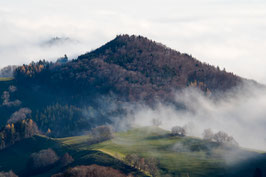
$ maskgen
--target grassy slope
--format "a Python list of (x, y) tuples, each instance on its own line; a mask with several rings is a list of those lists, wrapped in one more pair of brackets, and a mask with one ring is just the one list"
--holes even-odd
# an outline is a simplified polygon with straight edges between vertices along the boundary
[(202, 142), (202, 141), (196, 139), (177, 137), (173, 137), (167, 136), (168, 132), (158, 129), (149, 128), (145, 129), (138, 129), (119, 134), (119, 136), (112, 141), (105, 142), (97, 145), (94, 145), (93, 148), (100, 150), (121, 158), (127, 154), (134, 153), (138, 154), (144, 157), (151, 156), (157, 158), (160, 162), (161, 175), (170, 174), (176, 176), (187, 176), (188, 173), (191, 176), (204, 176), (208, 175), (213, 176), (212, 172), (216, 173), (220, 171), (221, 160), (214, 158), (207, 158), (205, 153), (201, 151), (197, 152), (184, 152), (176, 152), (173, 148), (175, 144), (183, 142), (185, 143), (194, 140), (190, 143), (198, 144)]
[(16, 173), (19, 174), (23, 174), (25, 169), (27, 165), (27, 161), (31, 153), (36, 152), (37, 152), (43, 149), (52, 148), (58, 151), (60, 149), (59, 144), (52, 140), (41, 136), (35, 136), (35, 137), (28, 139), (26, 139), (12, 146), (1, 151), (0, 152), (0, 171), (7, 171), (12, 170)]
[(14, 79), (15, 78), (9, 77), (0, 77), (0, 81), (10, 81)]
[[(161, 175), (170, 174), (173, 176), (185, 176), (189, 175), (190, 177), (199, 176), (209, 176), (213, 177), (218, 176), (244, 176), (252, 176), (254, 169), (261, 166), (266, 163), (266, 158), (258, 153), (236, 148), (237, 149), (226, 148), (218, 146), (217, 144), (190, 137), (174, 137), (168, 136), (169, 132), (157, 128), (145, 127), (147, 128), (135, 129), (127, 132), (117, 133), (113, 140), (90, 146), (83, 144), (87, 137), (72, 137), (64, 139), (60, 139), (61, 142), (69, 146), (74, 146), (84, 150), (94, 150), (101, 151), (114, 157), (121, 160), (128, 154), (135, 153), (141, 156), (146, 157), (150, 156), (155, 157), (160, 161), (160, 169)], [(180, 145), (182, 145), (184, 149), (180, 151)], [(179, 145), (179, 150), (174, 149)], [(211, 151), (204, 148), (209, 147)], [(188, 151), (187, 149), (197, 149)]]
[[(0, 151), (0, 171), (7, 171), (12, 170), (20, 176), (28, 176), (30, 175), (24, 172), (27, 166), (27, 162), (29, 159), (31, 153), (37, 152), (43, 149), (52, 148), (60, 156), (67, 152), (76, 160), (69, 166), (86, 165), (97, 164), (99, 165), (112, 167), (120, 170), (127, 174), (132, 173), (137, 176), (146, 176), (139, 172), (135, 169), (128, 166), (119, 160), (107, 154), (102, 153), (102, 152), (89, 149), (85, 149), (79, 148), (79, 146), (84, 147), (88, 146), (86, 143), (88, 136), (75, 137), (60, 139), (53, 139), (42, 136), (36, 136), (30, 139), (26, 139), (4, 150)], [(34, 176), (43, 177), (49, 177), (52, 175), (65, 170), (68, 167), (63, 168), (55, 167), (44, 173), (32, 175)], [(60, 142), (69, 143), (69, 145), (63, 144)], [(79, 141), (79, 144), (74, 144)]]
[[(173, 176), (187, 176), (188, 173), (190, 177), (201, 176), (208, 176), (212, 177), (219, 176), (252, 176), (255, 167), (266, 166), (266, 157), (258, 153), (244, 150), (233, 151), (230, 149), (222, 148), (214, 144), (196, 138), (188, 137), (174, 137), (168, 136), (168, 132), (157, 128), (145, 127), (147, 128), (136, 129), (126, 132), (116, 133), (115, 138), (112, 140), (89, 146), (88, 143), (89, 136), (81, 136), (58, 139), (50, 139), (40, 136), (25, 140), (7, 149), (0, 152), (0, 171), (7, 171), (11, 169), (18, 174), (23, 174), (29, 157), (31, 153), (36, 152), (42, 149), (51, 148), (55, 150), (60, 157), (66, 152), (69, 152), (76, 161), (70, 166), (97, 164), (105, 166), (110, 166), (126, 173), (134, 172), (135, 176), (145, 176), (136, 170), (126, 165), (122, 161), (126, 154), (135, 153), (145, 157), (151, 156), (157, 158), (160, 162), (159, 168), (162, 176), (169, 173)], [(56, 167), (38, 176), (49, 176), (63, 170)], [(253, 157), (259, 157), (254, 160), (250, 160), (245, 164), (246, 153)], [(240, 162), (241, 165), (227, 166), (235, 161)], [(204, 149), (205, 146), (212, 147), (212, 152)], [(202, 150), (187, 151), (187, 149), (200, 148)], [(183, 150), (180, 151), (180, 144), (183, 144)], [(179, 150), (175, 149), (178, 144)], [(228, 157), (232, 157), (229, 162)]]

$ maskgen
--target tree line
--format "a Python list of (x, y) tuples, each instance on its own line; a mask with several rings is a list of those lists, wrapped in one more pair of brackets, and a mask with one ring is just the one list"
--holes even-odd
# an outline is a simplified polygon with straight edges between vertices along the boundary
[(31, 119), (26, 119), (13, 123), (8, 123), (5, 127), (0, 130), (0, 150), (1, 150), (7, 147), (16, 143), (17, 142), (23, 140), (21, 139), (29, 138), (39, 133), (38, 128), (35, 122)]

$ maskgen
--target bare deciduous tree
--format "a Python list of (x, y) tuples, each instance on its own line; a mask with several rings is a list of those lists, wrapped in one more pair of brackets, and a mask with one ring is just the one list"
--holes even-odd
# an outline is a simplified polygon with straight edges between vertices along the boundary
[(22, 108), (17, 111), (13, 113), (8, 121), (8, 123), (15, 123), (19, 121), (23, 120), (30, 117), (31, 112), (32, 113), (31, 109), (27, 108)]
[(214, 141), (220, 144), (236, 145), (237, 146), (238, 144), (232, 136), (230, 136), (226, 133), (222, 131), (217, 132), (219, 133), (214, 134), (214, 138), (213, 136)]
[[(97, 165), (92, 165), (88, 166), (78, 166), (67, 170), (63, 173), (53, 175), (52, 177), (127, 177), (127, 176), (119, 171), (109, 167), (105, 167)], [(128, 177), (131, 176), (130, 174)]]
[(94, 140), (99, 141), (105, 141), (110, 139), (113, 138), (112, 128), (109, 126), (102, 125), (104, 126), (99, 126), (91, 130), (91, 135), (92, 135)]
[(46, 167), (55, 163), (59, 160), (59, 158), (55, 152), (55, 151), (49, 148), (49, 149), (42, 150), (36, 153), (31, 154), (30, 160), (29, 163), (30, 168), (37, 169)]
[(211, 129), (205, 129), (203, 133), (203, 139), (210, 141), (213, 141), (214, 137), (214, 134)]
[(155, 177), (159, 175), (158, 167), (158, 160), (152, 157), (146, 158), (140, 157), (136, 154), (127, 154), (125, 158), (125, 162), (131, 166), (138, 169), (149, 172), (151, 175), (151, 176)]
[(0, 172), (0, 177), (19, 177), (12, 171), (8, 171), (10, 172)]
[(180, 126), (174, 126), (171, 130), (171, 135), (176, 136), (185, 136), (186, 134), (186, 132), (184, 128)]
[(72, 163), (73, 161), (74, 163), (74, 160), (72, 156), (70, 155), (68, 154), (70, 153), (65, 153), (63, 157), (61, 157), (60, 162), (61, 167), (62, 166), (66, 166)]

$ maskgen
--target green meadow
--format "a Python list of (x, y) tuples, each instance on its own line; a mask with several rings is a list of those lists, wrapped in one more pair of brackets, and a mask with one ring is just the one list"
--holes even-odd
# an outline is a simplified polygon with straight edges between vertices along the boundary
[[(148, 172), (140, 171), (125, 163), (125, 156), (129, 154), (136, 154), (141, 157), (146, 158), (152, 157), (158, 160), (158, 168), (161, 176), (193, 177), (204, 176), (216, 177), (221, 176), (240, 176), (244, 174), (252, 177), (255, 168), (265, 165), (263, 161), (266, 159), (264, 154), (249, 150), (247, 150), (237, 147), (227, 147), (221, 146), (215, 143), (209, 142), (193, 137), (178, 137), (170, 136), (169, 132), (155, 127), (144, 127), (123, 132), (115, 133), (113, 139), (101, 143), (89, 145), (88, 141), (92, 138), (88, 135), (54, 139), (43, 136), (36, 136), (18, 143), (0, 152), (0, 171), (7, 171), (12, 169), (15, 173), (23, 175), (27, 166), (27, 161), (31, 153), (40, 151), (41, 149), (53, 148), (60, 157), (67, 152), (76, 160), (66, 168), (79, 165), (85, 165), (96, 164), (104, 166), (109, 166), (122, 171), (127, 174), (132, 174), (135, 176), (150, 176)], [(63, 170), (56, 167), (51, 170), (36, 176), (50, 176)]]
[(15, 78), (9, 77), (0, 77), (0, 81), (10, 81), (14, 79)]

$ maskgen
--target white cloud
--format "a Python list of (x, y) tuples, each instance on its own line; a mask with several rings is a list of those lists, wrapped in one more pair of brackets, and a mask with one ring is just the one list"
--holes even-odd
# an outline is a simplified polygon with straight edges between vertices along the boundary
[[(16, 0), (0, 1), (0, 67), (10, 64), (20, 64), (33, 60), (44, 59), (54, 59), (64, 55), (75, 56), (96, 48), (115, 37), (115, 35), (127, 33), (144, 35), (156, 41), (161, 42), (174, 49), (191, 54), (202, 61), (219, 66), (244, 77), (255, 79), (266, 84), (266, 71), (263, 66), (266, 66), (265, 52), (266, 44), (266, 20), (265, 1), (259, 0), (250, 1), (242, 0), (238, 0), (233, 2), (226, 0), (193, 0), (139, 1), (141, 0), (127, 2), (120, 0), (111, 1), (103, 0), (94, 0), (90, 1), (80, 0), (70, 0), (66, 1), (60, 0), (28, 0), (22, 1)], [(63, 37), (67, 37), (80, 42), (73, 44), (69, 43), (51, 48), (43, 48), (38, 44), (56, 36)]]

